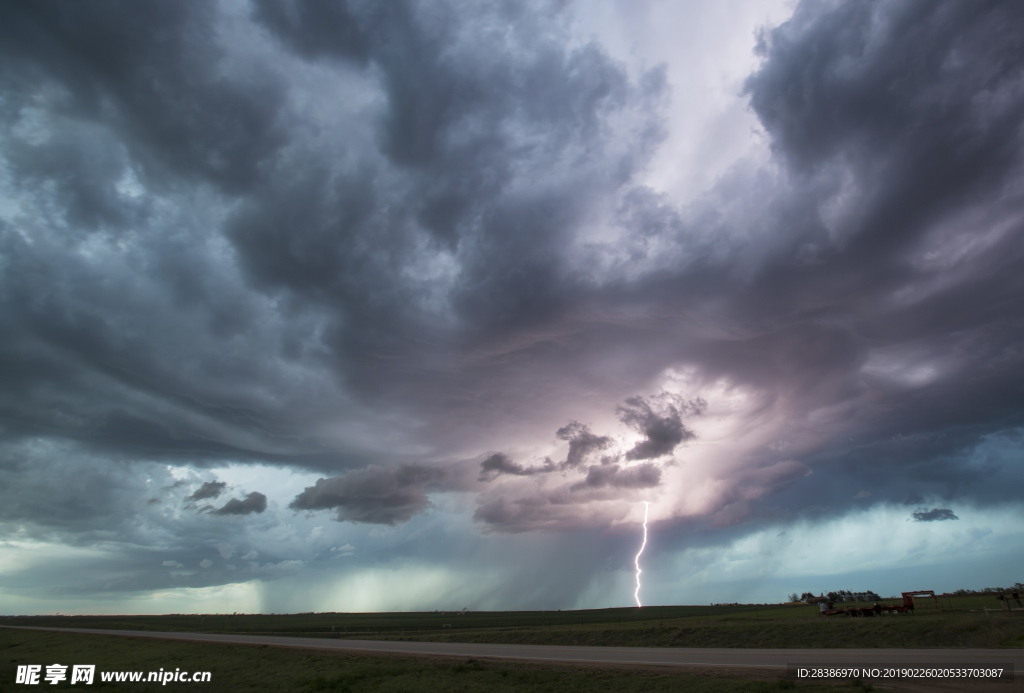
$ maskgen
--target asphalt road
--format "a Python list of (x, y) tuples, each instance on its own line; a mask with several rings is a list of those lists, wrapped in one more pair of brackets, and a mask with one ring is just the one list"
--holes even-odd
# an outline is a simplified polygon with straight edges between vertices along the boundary
[(229, 634), (0, 626), (9, 628), (232, 644), (260, 645), (353, 652), (382, 653), (565, 662), (605, 663), (707, 667), (783, 669), (790, 664), (826, 666), (867, 666), (924, 665), (935, 666), (1012, 664), (1018, 673), (1024, 666), (1024, 649), (823, 649), (682, 648), (607, 647), (427, 642), (359, 640)]

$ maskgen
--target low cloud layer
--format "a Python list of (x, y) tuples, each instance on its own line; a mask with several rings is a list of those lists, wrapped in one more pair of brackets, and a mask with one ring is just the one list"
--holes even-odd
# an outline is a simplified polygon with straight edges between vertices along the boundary
[(205, 482), (193, 493), (187, 497), (188, 500), (195, 501), (216, 498), (223, 492), (226, 486), (226, 482), (215, 482)]
[(548, 459), (545, 464), (527, 467), (512, 461), (508, 456), (501, 453), (495, 453), (484, 460), (480, 464), (480, 481), (491, 481), (503, 474), (517, 476), (527, 476), (555, 471), (558, 467)]
[(415, 515), (426, 511), (433, 505), (428, 499), (427, 491), (438, 487), (446, 477), (445, 471), (439, 469), (413, 465), (402, 465), (396, 469), (374, 468), (352, 472), (343, 476), (319, 479), (314, 486), (308, 487), (294, 499), (290, 507), (296, 510), (335, 510), (337, 521), (390, 525), (407, 521)]
[(947, 508), (933, 508), (930, 510), (921, 510), (913, 512), (911, 516), (917, 522), (930, 522), (952, 520), (960, 519), (955, 515), (953, 511)]
[(257, 492), (250, 492), (242, 499), (231, 499), (221, 507), (210, 512), (215, 515), (247, 515), (255, 513), (261, 513), (265, 511), (267, 506), (267, 499), (264, 494)]

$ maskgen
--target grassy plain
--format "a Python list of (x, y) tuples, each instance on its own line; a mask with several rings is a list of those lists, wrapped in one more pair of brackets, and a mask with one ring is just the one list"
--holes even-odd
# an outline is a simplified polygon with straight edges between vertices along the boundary
[(818, 616), (816, 606), (794, 605), (672, 606), (574, 611), (500, 612), (335, 613), (268, 615), (63, 616), (0, 617), (0, 624), (90, 628), (289, 635), (294, 636), (533, 644), (684, 647), (1024, 647), (1024, 611), (1002, 612), (998, 601), (990, 595), (942, 598), (937, 605), (930, 600), (920, 600), (915, 614), (868, 617)]
[[(426, 691), (492, 692), (527, 691), (570, 693), (586, 691), (728, 693), (772, 693), (786, 689), (809, 693), (864, 689), (847, 683), (839, 685), (794, 683), (771, 673), (770, 678), (745, 678), (711, 671), (698, 674), (666, 668), (628, 668), (621, 666), (578, 666), (381, 655), (369, 656), (257, 646), (246, 646), (137, 639), (103, 635), (8, 630), (0, 628), (0, 692), (26, 690), (26, 686), (14, 683), (17, 664), (96, 664), (96, 681), (89, 689), (125, 691), (189, 690), (224, 691), (295, 691), (299, 693), (328, 691), (408, 693)], [(212, 672), (211, 683), (145, 684), (101, 682), (99, 671), (156, 671), (162, 668)], [(82, 689), (64, 682), (57, 685), (45, 685), (45, 689)]]

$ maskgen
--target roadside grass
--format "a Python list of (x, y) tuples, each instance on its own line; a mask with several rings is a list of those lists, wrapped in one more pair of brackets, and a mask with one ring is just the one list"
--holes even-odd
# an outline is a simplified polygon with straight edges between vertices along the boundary
[(953, 613), (894, 617), (854, 618), (849, 617), (807, 618), (802, 620), (736, 619), (701, 620), (693, 619), (653, 624), (640, 623), (617, 626), (556, 627), (506, 630), (481, 629), (407, 636), (381, 634), (374, 639), (391, 639), (456, 642), (607, 646), (778, 648), (890, 648), (937, 647), (963, 648), (1024, 647), (1024, 615)]
[(1006, 612), (994, 597), (978, 596), (918, 600), (917, 613), (858, 617), (841, 616), (819, 617), (814, 605), (661, 606), (574, 611), (492, 612), (327, 613), (272, 615), (56, 616), (0, 617), (0, 624), (112, 629), (182, 631), (348, 638), (493, 643), (670, 647), (824, 647), (1024, 647), (1024, 611)]
[[(295, 691), (299, 693), (326, 691), (410, 693), (419, 691), (502, 692), (510, 691), (571, 692), (597, 691), (648, 692), (689, 691), (695, 693), (771, 693), (784, 690), (818, 693), (858, 689), (855, 683), (833, 684), (799, 683), (776, 677), (756, 679), (712, 674), (699, 675), (663, 668), (630, 669), (620, 666), (585, 666), (384, 655), (370, 656), (282, 648), (148, 640), (102, 635), (0, 630), (0, 691), (26, 690), (24, 686), (14, 683), (17, 664), (67, 664), (96, 664), (98, 673), (91, 688), (122, 691), (191, 690), (243, 691)], [(212, 671), (211, 683), (129, 683), (101, 682), (100, 671), (153, 671), (162, 670)], [(56, 685), (45, 684), (46, 689), (82, 688), (66, 681)]]
[[(744, 605), (723, 607), (691, 606), (664, 606), (564, 611), (442, 612), (253, 614), (175, 614), (151, 616), (58, 616), (0, 617), (0, 623), (14, 625), (31, 623), (38, 625), (114, 629), (224, 632), (258, 634), (324, 635), (329, 633), (362, 636), (370, 634), (427, 632), (487, 628), (529, 628), (553, 626), (580, 626), (610, 624), (624, 624), (710, 615), (714, 617), (756, 612), (758, 607)], [(777, 605), (759, 608), (775, 609), (785, 616), (796, 613), (793, 607), (781, 607)], [(814, 615), (809, 606), (796, 607), (801, 615)]]

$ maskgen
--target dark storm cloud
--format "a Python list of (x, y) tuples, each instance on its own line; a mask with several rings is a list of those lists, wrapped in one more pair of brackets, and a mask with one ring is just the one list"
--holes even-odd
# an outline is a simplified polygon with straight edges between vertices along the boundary
[(574, 468), (578, 466), (592, 453), (606, 449), (612, 444), (612, 439), (607, 436), (599, 436), (591, 432), (588, 427), (576, 421), (573, 421), (556, 431), (556, 437), (561, 440), (569, 442), (569, 449), (566, 460), (562, 463), (562, 467)]
[(200, 488), (186, 498), (193, 501), (214, 498), (218, 497), (223, 491), (227, 485), (226, 482), (204, 482)]
[(258, 0), (255, 4), (255, 16), (285, 42), (288, 47), (303, 56), (309, 58), (328, 56), (360, 62), (365, 62), (369, 56), (370, 43), (357, 18), (349, 8), (349, 3), (344, 1), (311, 3), (292, 0), (277, 2), (266, 0)]
[(647, 399), (638, 396), (627, 399), (624, 404), (618, 407), (619, 417), (622, 422), (643, 434), (644, 438), (625, 454), (626, 460), (641, 460), (652, 459), (671, 454), (679, 444), (697, 438), (695, 434), (682, 423), (683, 413), (700, 414), (706, 407), (706, 403), (699, 399), (691, 402), (668, 398), (654, 405), (661, 408), (657, 411)]
[[(985, 298), (1006, 289), (1002, 274), (1020, 259), (1018, 254), (1001, 258), (986, 251), (962, 255), (962, 243), (1012, 221), (1019, 212), (1018, 201), (995, 193), (1020, 176), (1022, 136), (1018, 125), (1024, 106), (1021, 75), (1017, 69), (1023, 50), (1016, 36), (1024, 14), (1016, 3), (974, 4), (909, 2), (876, 4), (800, 5), (792, 20), (762, 37), (763, 68), (747, 81), (752, 105), (800, 183), (846, 176), (845, 188), (827, 201), (844, 215), (824, 237), (806, 239), (832, 271), (844, 274), (858, 267), (887, 292), (902, 288), (910, 300), (915, 287), (921, 294), (907, 324), (887, 326), (894, 337), (938, 336), (967, 317), (967, 306), (981, 305)], [(813, 272), (801, 281), (804, 291), (812, 289)], [(946, 311), (937, 311), (938, 302), (953, 299)], [(876, 302), (883, 296), (875, 290), (865, 297)], [(941, 286), (939, 274), (948, 274), (949, 285)], [(990, 278), (978, 273), (984, 268), (996, 274)], [(875, 304), (876, 316), (884, 315), (883, 306)], [(820, 286), (835, 292), (835, 282)]]
[[(780, 340), (797, 367), (780, 383), (810, 403), (848, 408), (847, 439), (828, 440), (804, 461), (836, 471), (835, 493), (827, 496), (841, 508), (839, 479), (866, 479), (884, 469), (885, 484), (871, 483), (873, 497), (901, 502), (914, 487), (945, 497), (993, 498), (1000, 493), (981, 482), (970, 460), (992, 434), (1009, 435), (1024, 422), (1020, 377), (1024, 356), (1018, 347), (1024, 328), (1013, 307), (1024, 298), (1019, 278), (1024, 252), (1020, 239), (1024, 220), (1021, 116), (1024, 112), (1024, 77), (1019, 69), (1024, 49), (1018, 37), (1024, 14), (1018, 3), (975, 4), (908, 2), (904, 3), (801, 3), (791, 20), (762, 36), (763, 66), (747, 83), (752, 105), (789, 170), (792, 183), (817, 197), (815, 216), (794, 217), (790, 228), (804, 229), (775, 251), (781, 253), (753, 282), (753, 293), (735, 304), (762, 325), (774, 324), (750, 345), (767, 349), (767, 363), (785, 363), (771, 341)], [(802, 482), (808, 495), (830, 484), (827, 476), (817, 475)], [(800, 343), (785, 337), (796, 329), (805, 331)]]
[(951, 520), (959, 520), (952, 510), (945, 508), (933, 508), (930, 510), (920, 510), (912, 513), (913, 521), (922, 522), (929, 522)]
[[(832, 5), (802, 3), (790, 21), (763, 35), (760, 49), (766, 64), (748, 83), (752, 105), (775, 140), (780, 152), (801, 171), (825, 164), (841, 153), (852, 154), (863, 161), (889, 149), (892, 155), (928, 178), (922, 181), (905, 181), (889, 194), (895, 197), (916, 190), (929, 207), (942, 204), (942, 190), (979, 191), (981, 181), (970, 182), (971, 175), (993, 176), (997, 180), (1016, 164), (1020, 135), (1016, 120), (1020, 107), (1018, 63), (1022, 49), (1016, 35), (1024, 14), (1015, 2), (996, 2), (983, 4), (933, 3), (919, 1), (875, 4), (843, 3)], [(928, 170), (922, 165), (929, 160), (964, 166), (962, 170)], [(1006, 141), (1010, 149), (996, 150), (995, 141)]]
[(264, 494), (257, 492), (251, 492), (246, 495), (244, 499), (231, 499), (223, 506), (211, 512), (214, 515), (247, 515), (255, 513), (261, 513), (265, 511), (267, 506), (267, 499)]
[(556, 431), (556, 438), (570, 443), (566, 459), (558, 464), (547, 457), (543, 465), (525, 466), (515, 462), (503, 453), (496, 453), (481, 462), (480, 481), (491, 481), (503, 474), (515, 476), (528, 476), (547, 473), (559, 470), (571, 470), (576, 468), (592, 453), (606, 449), (614, 443), (611, 437), (594, 435), (587, 426), (573, 421)]
[[(70, 450), (65, 446), (38, 442), (31, 444), (4, 441), (0, 446), (0, 521), (11, 527), (20, 527), (35, 539), (51, 533), (59, 535), (66, 534), (74, 541), (88, 542), (104, 535), (127, 529), (133, 534), (141, 529), (126, 523), (133, 513), (144, 513), (143, 508), (159, 487), (133, 474), (123, 465), (111, 465), (85, 455), (76, 460), (76, 467), (68, 467), (64, 457)], [(76, 483), (70, 484), (65, 481), (73, 477)]]
[[(352, 385), (377, 393), (402, 390), (406, 401), (414, 404), (439, 388), (454, 393), (482, 376), (436, 369), (450, 336), (438, 331), (441, 322), (431, 312), (456, 313), (465, 327), (464, 340), (488, 342), (504, 330), (548, 316), (565, 303), (560, 257), (589, 200), (628, 177), (658, 134), (655, 107), (664, 88), (655, 72), (631, 86), (623, 71), (594, 45), (566, 50), (564, 22), (555, 6), (508, 6), (494, 11), (456, 4), (425, 5), (394, 3), (384, 6), (337, 6), (315, 19), (336, 38), (325, 44), (318, 33), (302, 30), (314, 10), (264, 5), (256, 15), (287, 48), (304, 55), (332, 56), (344, 62), (353, 57), (352, 41), (381, 74), (388, 105), (377, 127), (382, 150), (357, 162), (319, 169), (303, 158), (296, 186), (281, 185), (279, 180), (296, 178), (292, 169), (283, 172), (235, 218), (231, 233), (248, 276), (264, 287), (284, 287), (318, 300), (329, 296), (348, 326), (330, 334), (339, 357), (362, 363), (349, 374)], [(422, 274), (454, 253), (459, 273), (428, 286), (396, 281), (397, 276)], [(622, 148), (607, 126), (610, 118), (640, 113), (633, 142)], [(423, 305), (426, 294), (437, 296), (429, 310)]]
[(426, 491), (439, 488), (447, 476), (444, 470), (416, 465), (402, 465), (396, 468), (373, 468), (350, 472), (344, 476), (319, 479), (314, 486), (308, 487), (292, 501), (289, 507), (295, 510), (336, 510), (336, 518), (339, 522), (346, 521), (361, 523), (393, 525), (404, 522), (432, 507)]
[[(9, 593), (36, 594), (46, 598), (69, 594), (104, 594), (120, 596), (125, 592), (219, 585), (254, 579), (255, 571), (240, 559), (237, 572), (226, 568), (226, 557), (234, 553), (229, 547), (247, 545), (248, 538), (238, 530), (241, 523), (230, 523), (202, 514), (177, 512), (183, 503), (190, 502), (185, 487), (199, 486), (199, 480), (189, 473), (186, 484), (178, 484), (165, 464), (139, 463), (113, 463), (103, 456), (89, 455), (66, 441), (0, 441), (0, 526), (4, 534), (35, 545), (38, 559), (28, 566), (14, 566), (5, 574), (4, 587)], [(264, 562), (281, 562), (276, 549), (266, 550)], [(197, 570), (201, 562), (212, 560), (216, 566), (210, 570)], [(264, 520), (247, 522), (245, 529), (257, 528)], [(155, 493), (160, 502), (152, 503)]]
[(558, 468), (549, 459), (545, 465), (526, 467), (513, 461), (506, 455), (502, 453), (496, 453), (481, 461), (479, 481), (490, 481), (503, 474), (518, 476), (526, 476), (553, 471)]
[[(310, 391), (296, 383), (294, 365), (317, 350), (323, 318), (293, 305), (287, 338), (275, 326), (274, 310), (238, 282), (237, 271), (214, 246), (218, 199), (205, 194), (206, 185), (232, 195), (242, 194), (261, 177), (260, 164), (286, 143), (285, 129), (277, 114), (286, 96), (276, 71), (227, 67), (232, 47), (218, 41), (216, 5), (190, 7), (167, 1), (127, 9), (104, 4), (89, 7), (43, 2), (24, 7), (3, 7), (0, 82), (4, 95), (4, 155), (12, 173), (10, 193), (28, 205), (29, 212), (16, 220), (0, 220), (0, 254), (5, 258), (0, 328), (12, 335), (0, 350), (0, 371), (7, 385), (0, 399), (3, 435), (67, 437), (119, 457), (165, 457), (180, 461), (231, 459), (275, 461), (334, 468), (367, 462), (366, 456), (299, 440), (294, 430)], [(318, 374), (320, 406), (338, 397)], [(279, 380), (273, 395), (264, 389), (268, 378)], [(230, 345), (244, 339), (244, 350)]]
[[(5, 153), (19, 198), (29, 202), (45, 233), (24, 222), (2, 222), (0, 251), (10, 261), (4, 279), (3, 328), (21, 337), (3, 344), (0, 369), (13, 377), (0, 404), (8, 435), (64, 436), (113, 454), (160, 456), (174, 461), (257, 460), (332, 469), (362, 466), (388, 456), (308, 435), (316, 419), (353, 418), (363, 405), (410, 410), (430, 406), (440, 419), (460, 420), (462, 395), (488, 376), (462, 371), (462, 349), (497, 336), (492, 323), (525, 324), (565, 302), (559, 257), (591, 201), (630, 178), (660, 137), (657, 107), (665, 91), (663, 72), (651, 71), (632, 84), (623, 69), (592, 43), (568, 49), (567, 19), (555, 4), (487, 9), (451, 4), (257, 3), (251, 18), (236, 7), (159, 2), (126, 9), (45, 2), (4, 9)], [(316, 120), (325, 91), (302, 81), (323, 68), (348, 76), (353, 92), (381, 96), (380, 109), (330, 109), (331, 120)], [(460, 333), (445, 330), (452, 313), (459, 313)], [(363, 399), (345, 398), (339, 382)]]
[[(243, 82), (221, 79), (212, 68), (224, 56), (211, 28), (216, 19), (214, 5), (190, 6), (164, 0), (124, 9), (113, 4), (75, 5), (46, 1), (5, 7), (2, 20), (5, 86), (25, 94), (41, 81), (55, 81), (70, 92), (63, 108), (84, 121), (112, 118), (122, 127), (120, 142), (134, 149), (140, 163), (167, 166), (184, 175), (198, 175), (234, 191), (244, 190), (255, 178), (258, 163), (283, 141), (275, 115), (282, 98), (282, 86), (266, 73), (251, 72)], [(64, 200), (83, 212), (76, 220), (116, 218), (120, 205), (103, 178), (91, 180), (86, 175), (63, 176), (69, 185)], [(52, 147), (31, 157), (32, 164), (58, 163), (46, 154), (62, 154)], [(82, 160), (94, 171), (96, 162)], [(88, 143), (78, 142), (71, 145), (88, 147)]]

